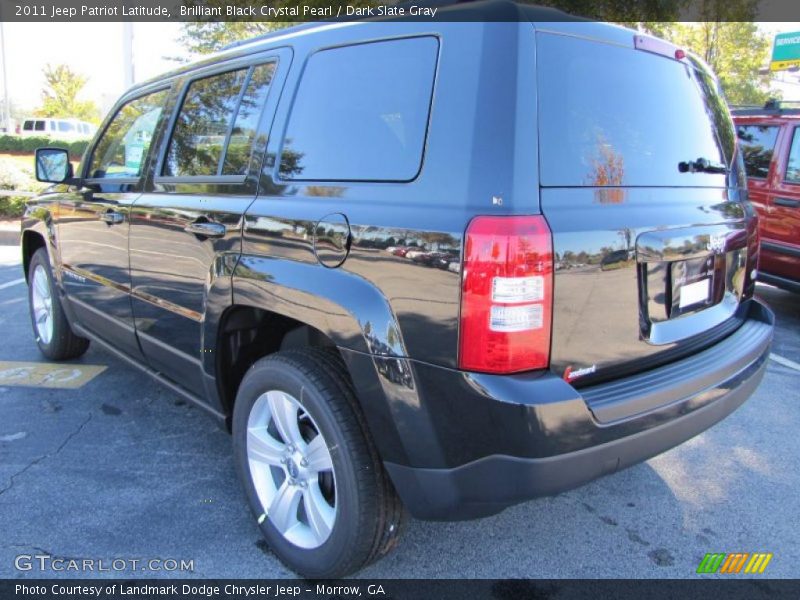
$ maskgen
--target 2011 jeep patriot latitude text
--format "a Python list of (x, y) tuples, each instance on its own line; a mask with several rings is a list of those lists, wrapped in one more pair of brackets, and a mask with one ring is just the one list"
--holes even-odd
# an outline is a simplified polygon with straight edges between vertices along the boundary
[(496, 2), (483, 10), (519, 11), (520, 22), (468, 23), (382, 22), (309, 26), (253, 40), (129, 90), (109, 115), (74, 175), (63, 151), (44, 148), (37, 153), (37, 176), (55, 184), (30, 204), (23, 222), (22, 245), (36, 343), (51, 360), (77, 358), (93, 340), (201, 406), (231, 428), (237, 469), (255, 520), (277, 555), (301, 575), (326, 578), (351, 573), (392, 548), (405, 508), (421, 519), (464, 519), (490, 515), (520, 501), (566, 489), (649, 458), (697, 434), (732, 412), (751, 394), (763, 375), (773, 328), (771, 312), (752, 298), (758, 249), (754, 214), (741, 195), (746, 185), (729, 114), (705, 65), (664, 42), (613, 26), (584, 22), (534, 22), (553, 13)]

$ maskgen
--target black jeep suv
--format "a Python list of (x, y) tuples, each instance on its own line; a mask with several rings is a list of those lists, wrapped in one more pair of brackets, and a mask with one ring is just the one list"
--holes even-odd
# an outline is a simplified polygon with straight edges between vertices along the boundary
[(304, 576), (327, 577), (351, 573), (393, 547), (405, 508), (421, 519), (463, 519), (490, 515), (522, 500), (555, 493), (649, 458), (699, 433), (732, 412), (752, 393), (763, 375), (774, 323), (770, 311), (752, 298), (758, 242), (732, 123), (712, 73), (697, 59), (662, 41), (603, 23), (547, 21), (550, 12), (498, 2), (482, 8), (516, 12), (519, 21), (452, 23), (379, 22), (306, 26), (243, 43), (127, 91), (110, 114), (74, 174), (64, 150), (42, 149), (36, 154), (38, 178), (55, 184), (30, 204), (23, 222), (22, 247), (36, 341), (46, 357), (76, 359), (93, 341), (204, 408), (232, 430), (237, 468), (255, 520), (278, 557)]

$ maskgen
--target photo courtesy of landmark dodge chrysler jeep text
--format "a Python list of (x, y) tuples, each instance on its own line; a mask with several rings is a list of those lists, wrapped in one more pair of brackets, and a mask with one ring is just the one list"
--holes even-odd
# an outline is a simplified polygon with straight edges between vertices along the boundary
[(553, 11), (491, 1), (441, 11), (482, 11), (502, 17), (494, 22), (444, 23), (377, 22), (304, 25), (243, 43), (128, 90), (108, 116), (74, 174), (65, 151), (43, 148), (36, 154), (37, 177), (54, 185), (29, 204), (22, 226), (22, 249), (36, 343), (50, 360), (75, 359), (95, 342), (204, 408), (231, 429), (237, 469), (254, 518), (271, 547), (288, 566), (307, 577), (332, 577), (352, 573), (388, 551), (396, 541), (405, 509), (422, 519), (467, 519), (490, 515), (521, 501), (562, 491), (654, 456), (696, 435), (734, 411), (756, 388), (765, 370), (774, 318), (753, 296), (758, 241), (734, 128), (714, 77), (698, 59), (662, 41), (611, 25), (568, 20)]

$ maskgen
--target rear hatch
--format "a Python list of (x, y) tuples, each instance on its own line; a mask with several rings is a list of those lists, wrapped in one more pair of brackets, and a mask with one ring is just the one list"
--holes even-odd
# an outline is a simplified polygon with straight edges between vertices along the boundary
[(756, 251), (752, 212), (743, 200), (741, 164), (736, 156), (733, 125), (713, 77), (700, 62), (664, 42), (615, 27), (590, 24), (587, 32), (537, 30), (537, 61), (541, 208), (552, 230), (555, 266), (551, 368), (576, 386), (592, 384), (657, 366), (697, 351), (731, 333), (742, 322), (742, 301), (751, 293), (750, 270)]

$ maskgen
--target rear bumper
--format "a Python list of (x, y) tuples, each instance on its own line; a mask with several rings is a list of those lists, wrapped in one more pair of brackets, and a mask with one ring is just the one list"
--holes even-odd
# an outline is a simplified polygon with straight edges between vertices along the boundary
[[(468, 374), (436, 368), (450, 374), (429, 372), (434, 367), (415, 365), (420, 395), (436, 381), (433, 392), (448, 406), (446, 389), (450, 390), (452, 402), (460, 404), (462, 419), (447, 427), (435, 426), (443, 461), (461, 454), (467, 457), (483, 450), (484, 454), (457, 465), (442, 468), (385, 462), (385, 466), (408, 509), (418, 518), (445, 520), (469, 519), (494, 514), (511, 505), (534, 497), (555, 494), (647, 459), (692, 438), (730, 414), (750, 396), (763, 376), (772, 338), (774, 318), (769, 309), (752, 300), (747, 319), (737, 331), (710, 348), (675, 363), (608, 384), (577, 390), (553, 375), (502, 377)], [(482, 421), (482, 439), (467, 441), (460, 433), (463, 428), (473, 436), (481, 434), (473, 425), (475, 417)], [(456, 445), (467, 442), (460, 453)], [(480, 407), (478, 415), (469, 413)]]

